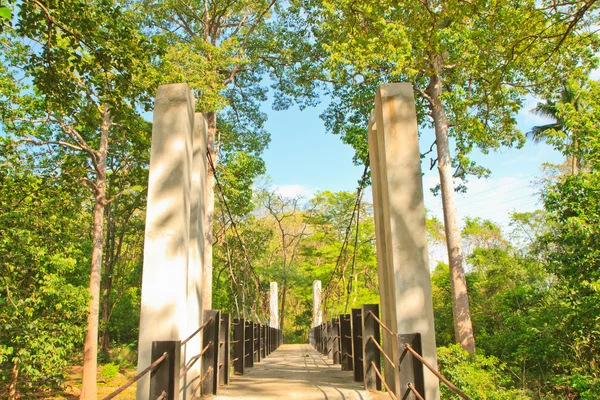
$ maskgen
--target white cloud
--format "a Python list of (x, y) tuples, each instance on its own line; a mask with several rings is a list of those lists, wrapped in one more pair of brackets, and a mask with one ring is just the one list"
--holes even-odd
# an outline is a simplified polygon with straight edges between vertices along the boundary
[[(509, 213), (517, 210), (521, 212), (526, 211), (532, 211), (540, 207), (537, 189), (532, 183), (537, 174), (521, 175), (484, 179), (473, 179), (468, 183), (469, 191), (465, 194), (456, 194), (456, 201), (459, 217), (461, 221), (466, 217), (479, 217), (492, 220), (501, 225), (504, 229), (508, 229)], [(441, 200), (440, 196), (434, 197), (429, 190), (439, 182), (437, 176), (433, 175), (424, 176), (425, 204), (431, 214), (443, 220)]]
[(273, 184), (270, 188), (280, 195), (287, 198), (304, 197), (302, 198), (308, 199), (314, 195), (317, 191), (317, 189), (297, 184), (281, 185)]

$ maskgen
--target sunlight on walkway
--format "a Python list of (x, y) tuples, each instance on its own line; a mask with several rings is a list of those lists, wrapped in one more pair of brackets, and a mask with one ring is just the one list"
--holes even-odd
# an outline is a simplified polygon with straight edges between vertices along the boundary
[(284, 345), (252, 368), (242, 376), (232, 376), (230, 386), (219, 388), (218, 400), (241, 399), (298, 399), (315, 400), (319, 399), (334, 400), (350, 400), (387, 399), (387, 395), (380, 393), (372, 393), (365, 391), (362, 383), (354, 382), (352, 372), (341, 371), (340, 365), (333, 365), (331, 361), (306, 344), (295, 344), (293, 345)]

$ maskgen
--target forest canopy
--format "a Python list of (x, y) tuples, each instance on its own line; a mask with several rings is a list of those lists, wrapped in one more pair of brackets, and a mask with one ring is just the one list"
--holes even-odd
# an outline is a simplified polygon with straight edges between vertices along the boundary
[[(438, 169), (444, 221), (427, 216), (428, 244), (448, 249), (449, 259), (430, 266), (440, 370), (476, 399), (599, 399), (600, 391), (600, 83), (596, 80), (599, 54), (598, 7), (596, 0), (448, 0), (354, 2), (345, 0), (233, 1), (8, 0), (0, 3), (0, 373), (0, 397), (10, 399), (74, 395), (93, 400), (104, 392), (96, 382), (135, 369), (137, 347), (153, 97), (161, 83), (188, 82), (207, 121), (213, 172), (207, 178), (208, 198), (212, 205), (205, 262), (213, 279), (204, 290), (211, 308), (262, 320), (268, 319), (267, 294), (272, 280), (280, 284), (280, 324), (288, 343), (305, 343), (312, 320), (312, 281), (322, 280), (325, 319), (365, 304), (379, 302), (375, 228), (369, 194), (367, 126), (376, 87), (385, 82), (411, 82), (415, 91), (419, 128), (434, 132), (434, 143), (421, 143), (423, 167)], [(265, 125), (268, 114), (284, 109), (312, 107), (322, 102), (325, 130), (353, 148), (355, 163), (365, 168), (355, 191), (319, 191), (308, 196), (284, 196), (268, 183), (264, 154), (271, 136)], [(528, 140), (547, 143), (565, 160), (538, 173), (541, 209), (512, 212), (508, 228), (486, 218), (458, 218), (453, 196), (468, 192), (469, 182), (496, 172), (472, 159), (475, 151), (485, 155), (503, 148), (520, 148)], [(533, 99), (547, 124), (531, 127), (519, 126), (516, 116)], [(453, 314), (456, 284), (468, 291), (467, 321)], [(83, 384), (73, 384), (73, 376), (83, 374)]]

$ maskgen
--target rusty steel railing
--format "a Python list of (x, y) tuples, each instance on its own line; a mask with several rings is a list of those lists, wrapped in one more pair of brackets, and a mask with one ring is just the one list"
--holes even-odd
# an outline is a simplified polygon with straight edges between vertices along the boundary
[(168, 353), (164, 352), (161, 357), (156, 360), (148, 367), (132, 378), (124, 384), (107, 396), (102, 399), (105, 400), (110, 400), (114, 398), (120, 394), (148, 373), (152, 371), (157, 368), (160, 364), (168, 358)]
[[(332, 360), (334, 364), (341, 364), (342, 370), (353, 371), (355, 381), (363, 383), (366, 390), (381, 390), (383, 386), (392, 400), (404, 399), (425, 400), (424, 369), (425, 367), (452, 391), (465, 400), (471, 400), (471, 398), (454, 385), (425, 360), (421, 353), (421, 339), (419, 333), (398, 334), (383, 323), (379, 317), (379, 307), (375, 304), (367, 304), (358, 309), (352, 309), (352, 314), (345, 314), (310, 329), (309, 336), (312, 346), (317, 350)], [(380, 336), (382, 330), (386, 333), (383, 344)], [(393, 355), (388, 354), (383, 348), (393, 349)], [(336, 353), (340, 355), (339, 359), (335, 357)], [(386, 377), (394, 381), (387, 382)]]
[[(259, 362), (278, 348), (283, 342), (283, 335), (280, 329), (275, 328), (237, 318), (231, 323), (229, 314), (224, 314), (217, 310), (204, 310), (204, 323), (183, 341), (153, 341), (152, 346), (152, 364), (109, 395), (103, 400), (112, 400), (151, 371), (149, 400), (163, 400), (172, 398), (179, 390), (180, 382), (184, 381), (192, 368), (200, 362), (200, 377), (192, 390), (195, 396), (216, 395), (220, 386), (230, 384), (229, 367), (233, 363), (234, 374), (243, 376), (245, 369), (254, 366), (254, 362)], [(183, 365), (180, 361), (182, 346), (194, 339), (202, 331), (201, 345), (202, 350)]]

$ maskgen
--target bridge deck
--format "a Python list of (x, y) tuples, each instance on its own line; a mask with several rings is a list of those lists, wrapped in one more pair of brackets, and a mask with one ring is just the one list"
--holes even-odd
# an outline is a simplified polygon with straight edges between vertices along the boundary
[(325, 399), (330, 400), (339, 399), (348, 400), (389, 399), (388, 394), (366, 392), (362, 384), (353, 381), (352, 372), (341, 371), (340, 365), (333, 365), (332, 361), (323, 356), (309, 345), (299, 344), (284, 345), (250, 369), (242, 376), (232, 376), (230, 386), (219, 388), (218, 400), (239, 399), (303, 399), (310, 400)]

